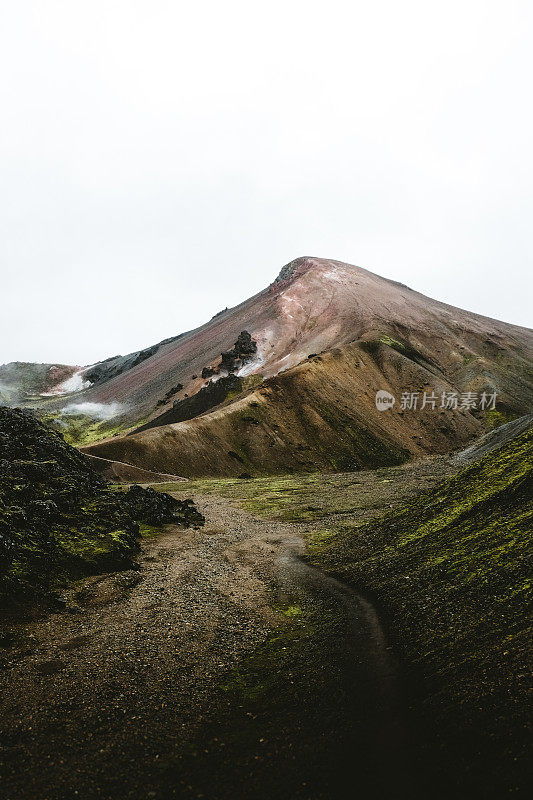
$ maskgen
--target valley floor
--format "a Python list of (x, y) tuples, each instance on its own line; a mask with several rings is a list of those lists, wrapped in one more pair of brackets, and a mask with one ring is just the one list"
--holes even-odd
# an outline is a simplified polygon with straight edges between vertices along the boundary
[[(341, 798), (356, 787), (366, 798), (425, 796), (423, 771), (414, 764), (410, 730), (392, 657), (372, 607), (347, 588), (300, 561), (306, 537), (324, 522), (264, 520), (241, 508), (234, 499), (206, 492), (216, 487), (198, 485), (193, 493), (208, 522), (200, 531), (168, 526), (144, 542), (140, 570), (89, 578), (68, 590), (66, 611), (11, 628), (15, 643), (1, 652), (0, 681), (5, 704), (0, 725), (1, 781), (5, 798), (156, 798), (179, 797), (232, 798)], [(447, 466), (440, 458), (419, 465), (350, 475), (318, 477), (337, 484), (333, 508), (326, 512), (338, 521), (371, 515), (441, 477)], [(289, 504), (283, 503), (285, 516), (305, 516), (316, 475), (307, 477)], [(221, 493), (247, 494), (249, 482), (216, 482)], [(295, 490), (271, 481), (269, 504)], [(178, 497), (190, 494), (191, 486), (171, 485)]]
[[(402, 627), (402, 616), (412, 615), (403, 642), (412, 647), (439, 642), (439, 626), (423, 631), (427, 614), (457, 609), (441, 601), (439, 585), (424, 586), (418, 617), (411, 614), (409, 589), (393, 583), (389, 601), (398, 604), (393, 613), (373, 594), (391, 639), (389, 643), (372, 604), (336, 578), (340, 574), (330, 542), (358, 543), (358, 529), (372, 519), (378, 531), (387, 512), (394, 533), (394, 513), (405, 501), (426, 506), (422, 492), (458, 471), (449, 459), (436, 457), (398, 467), (342, 474), (291, 476), (250, 480), (216, 480), (157, 485), (179, 498), (192, 496), (207, 520), (201, 531), (168, 526), (144, 541), (139, 570), (94, 577), (74, 585), (68, 592), (65, 612), (10, 627), (13, 643), (1, 651), (0, 686), (5, 698), (0, 728), (0, 776), (5, 798), (61, 800), (76, 797), (121, 800), (143, 798), (204, 798), (208, 800), (337, 800), (354, 797), (366, 800), (445, 798), (500, 798), (495, 782), (479, 778), (483, 755), (473, 772), (456, 752), (451, 763), (444, 748), (450, 747), (420, 712), (426, 689), (405, 676), (410, 654), (395, 635)], [(513, 513), (525, 497), (520, 473), (504, 498), (495, 493), (495, 513)], [(505, 768), (512, 764), (523, 718), (504, 698), (500, 711), (519, 727), (517, 740), (509, 739)], [(343, 578), (364, 590), (366, 577), (351, 572), (351, 550), (342, 550)], [(469, 662), (439, 665), (437, 674), (468, 675)], [(370, 562), (367, 585), (381, 587), (380, 561)], [(450, 690), (429, 707), (437, 720), (439, 707), (449, 715)], [(465, 709), (454, 697), (460, 746)], [(523, 642), (523, 618), (515, 614), (516, 643)], [(501, 474), (512, 480), (517, 466), (510, 463)], [(470, 658), (475, 660), (480, 639), (471, 642)], [(503, 688), (506, 677), (504, 652), (499, 674)], [(442, 567), (446, 556), (426, 549)], [(518, 449), (514, 462), (523, 464), (523, 452)], [(497, 752), (490, 769), (500, 769)], [(373, 552), (372, 539), (360, 539)], [(512, 546), (521, 541), (517, 530)]]

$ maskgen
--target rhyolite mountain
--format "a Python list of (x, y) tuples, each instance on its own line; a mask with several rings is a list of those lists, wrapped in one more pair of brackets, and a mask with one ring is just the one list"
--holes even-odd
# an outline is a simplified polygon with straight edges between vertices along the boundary
[[(84, 448), (93, 455), (167, 473), (191, 476), (260, 474), (321, 469), (346, 470), (390, 464), (429, 452), (447, 452), (463, 445), (496, 424), (531, 411), (533, 394), (533, 331), (474, 314), (431, 299), (399, 283), (382, 278), (362, 268), (327, 259), (299, 258), (285, 266), (271, 286), (234, 308), (224, 310), (201, 327), (124, 357), (118, 356), (87, 368), (13, 364), (0, 367), (0, 390), (20, 402), (59, 416), (66, 407), (110, 417), (95, 433), (100, 436), (107, 431), (110, 437)], [(430, 392), (498, 392), (495, 411), (444, 409), (402, 410), (399, 400), (403, 391)], [(386, 390), (397, 398), (393, 409), (377, 411), (375, 395), (377, 390)], [(60, 379), (54, 383), (49, 374), (59, 372)]]

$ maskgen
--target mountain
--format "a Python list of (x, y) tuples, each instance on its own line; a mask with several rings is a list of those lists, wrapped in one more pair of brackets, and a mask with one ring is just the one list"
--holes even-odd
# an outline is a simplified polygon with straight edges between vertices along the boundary
[[(79, 445), (106, 434), (111, 438), (87, 446), (91, 454), (157, 471), (190, 476), (256, 474), (323, 469), (345, 470), (397, 463), (413, 455), (454, 450), (495, 425), (531, 411), (533, 392), (533, 333), (527, 329), (493, 320), (432, 300), (396, 282), (387, 280), (356, 266), (319, 258), (299, 258), (285, 266), (271, 286), (234, 308), (224, 310), (201, 327), (128, 356), (73, 370), (69, 379), (78, 381), (79, 391), (25, 400), (50, 414), (80, 420)], [(442, 409), (440, 404), (442, 393), (475, 393), (478, 403), (482, 393), (497, 394), (495, 409)], [(435, 408), (401, 409), (402, 392), (418, 392), (421, 405), (423, 392), (436, 394)], [(377, 410), (375, 394), (382, 389), (397, 398), (393, 408)]]
[(17, 362), (13, 362), (6, 364), (0, 365), (0, 403), (13, 406), (27, 403), (31, 397), (40, 398), (63, 387), (66, 392), (75, 391), (81, 387), (81, 380), (71, 380), (83, 369), (79, 366)]

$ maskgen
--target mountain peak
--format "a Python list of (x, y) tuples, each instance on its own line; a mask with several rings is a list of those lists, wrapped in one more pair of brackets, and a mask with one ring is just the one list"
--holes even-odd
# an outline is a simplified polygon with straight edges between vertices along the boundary
[(308, 272), (313, 270), (319, 272), (327, 271), (329, 278), (335, 271), (340, 271), (367, 272), (357, 266), (340, 261), (324, 258), (309, 256), (302, 256), (296, 258), (289, 262), (283, 267), (271, 286), (276, 286), (281, 283), (284, 283), (299, 277)]
[(288, 280), (293, 277), (300, 267), (304, 266), (306, 262), (311, 261), (310, 257), (298, 257), (283, 266), (273, 283), (274, 284), (280, 283)]
[(308, 271), (314, 268), (321, 268), (327, 265), (335, 266), (340, 264), (340, 262), (336, 262), (321, 258), (308, 256), (302, 256), (294, 259), (285, 265), (281, 270), (272, 285), (278, 284), (299, 276)]

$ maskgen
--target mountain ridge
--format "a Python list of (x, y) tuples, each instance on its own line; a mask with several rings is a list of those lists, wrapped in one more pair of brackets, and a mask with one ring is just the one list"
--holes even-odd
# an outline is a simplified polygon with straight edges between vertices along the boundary
[[(383, 417), (372, 404), (375, 392), (385, 390), (399, 398), (402, 391), (497, 392), (501, 422), (530, 411), (533, 392), (533, 333), (528, 329), (491, 319), (436, 301), (396, 281), (383, 278), (363, 268), (330, 259), (300, 257), (287, 263), (268, 287), (233, 308), (224, 310), (200, 327), (121, 358), (125, 368), (72, 394), (29, 401), (48, 413), (61, 415), (65, 407), (83, 414), (111, 411), (114, 423), (103, 422), (97, 433), (114, 437), (88, 448), (93, 454), (162, 472), (189, 475), (220, 474), (262, 470), (297, 469), (335, 469), (343, 465), (377, 465), (374, 456), (361, 458), (363, 431), (396, 457), (407, 457), (425, 452), (453, 450), (494, 424), (495, 417), (477, 413), (445, 414), (401, 419), (399, 406)], [(175, 403), (197, 395), (213, 379), (224, 354), (244, 331), (257, 345), (255, 354), (234, 373), (243, 381), (242, 391), (233, 390), (219, 405), (180, 422), (170, 431), (159, 430), (165, 446), (134, 430), (169, 412)], [(172, 456), (163, 462), (161, 456), (171, 445), (179, 450), (191, 452), (190, 461)], [(265, 411), (265, 419), (250, 423), (241, 416), (255, 419), (253, 403)], [(197, 455), (187, 438), (202, 438)], [(356, 427), (351, 444), (346, 442), (346, 428)], [(312, 458), (300, 458), (297, 451), (312, 450)], [(309, 432), (300, 430), (303, 417), (308, 419)], [(132, 450), (132, 440), (138, 442), (139, 452)], [(128, 445), (120, 435), (130, 433)], [(87, 371), (81, 370), (78, 378), (83, 381)]]

